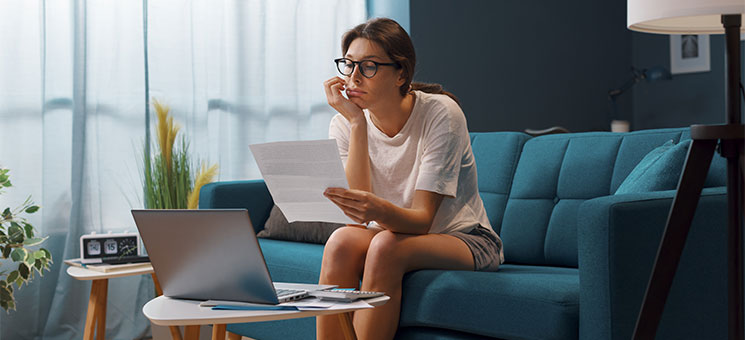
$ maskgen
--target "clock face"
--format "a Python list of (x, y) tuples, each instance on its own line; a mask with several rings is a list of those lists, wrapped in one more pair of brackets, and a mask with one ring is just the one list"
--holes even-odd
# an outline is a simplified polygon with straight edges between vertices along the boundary
[(82, 248), (83, 252), (82, 256), (84, 259), (105, 258), (119, 258), (138, 255), (137, 240), (137, 236), (120, 236), (102, 235), (101, 237), (95, 238), (84, 238)]
[(119, 256), (134, 256), (138, 255), (137, 249), (136, 238), (132, 237), (129, 237), (120, 239), (119, 246)]

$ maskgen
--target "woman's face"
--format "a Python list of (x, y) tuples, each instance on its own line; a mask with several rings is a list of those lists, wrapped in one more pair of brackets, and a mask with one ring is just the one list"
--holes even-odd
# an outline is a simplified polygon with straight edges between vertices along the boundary
[[(367, 78), (362, 75), (357, 65), (350, 76), (345, 76), (346, 84), (346, 94), (349, 99), (363, 109), (368, 109), (376, 106), (376, 104), (393, 96), (400, 97), (399, 88), (405, 81), (401, 76), (402, 70), (396, 67), (379, 65), (373, 78)], [(370, 60), (381, 63), (392, 63), (393, 61), (388, 57), (386, 52), (376, 43), (363, 38), (356, 38), (350, 45), (344, 57), (355, 61)]]

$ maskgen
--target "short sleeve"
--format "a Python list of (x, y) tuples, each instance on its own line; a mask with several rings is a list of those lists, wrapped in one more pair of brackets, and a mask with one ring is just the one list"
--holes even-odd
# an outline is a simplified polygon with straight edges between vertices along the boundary
[(347, 160), (348, 158), (350, 129), (348, 125), (347, 120), (340, 114), (336, 114), (331, 120), (329, 127), (329, 139), (336, 139), (339, 151), (343, 165), (346, 167)]
[(464, 143), (468, 143), (469, 139), (465, 124), (465, 118), (460, 108), (455, 105), (455, 107), (447, 106), (441, 108), (444, 112), (435, 113), (436, 118), (432, 120), (423, 139), (424, 146), (415, 189), (430, 191), (455, 198), (457, 190), (462, 158), (464, 153)]

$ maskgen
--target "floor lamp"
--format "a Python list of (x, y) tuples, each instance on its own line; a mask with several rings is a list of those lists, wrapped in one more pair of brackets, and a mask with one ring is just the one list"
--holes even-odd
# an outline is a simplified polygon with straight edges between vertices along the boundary
[(655, 337), (665, 304), (695, 211), (714, 151), (718, 144), (721, 155), (727, 159), (728, 243), (728, 311), (729, 339), (743, 339), (743, 233), (743, 139), (745, 127), (741, 122), (740, 91), (740, 76), (741, 68), (739, 35), (743, 32), (742, 17), (745, 12), (745, 0), (628, 0), (628, 27), (632, 30), (644, 32), (666, 34), (725, 34), (726, 44), (726, 100), (725, 125), (691, 125), (691, 145), (662, 238), (634, 332), (634, 339), (651, 339)]

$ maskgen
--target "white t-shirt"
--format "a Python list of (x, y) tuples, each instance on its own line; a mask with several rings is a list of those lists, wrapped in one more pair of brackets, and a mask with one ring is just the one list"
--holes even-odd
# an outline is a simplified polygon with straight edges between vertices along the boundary
[[(372, 193), (404, 208), (411, 207), (416, 190), (424, 190), (441, 194), (445, 196), (435, 216), (429, 233), (448, 233), (457, 231), (468, 232), (480, 224), (493, 232), (478, 192), (476, 166), (470, 143), (465, 116), (458, 104), (446, 95), (425, 93), (420, 91), (414, 91), (416, 100), (411, 114), (401, 131), (393, 137), (388, 136), (377, 128), (371, 120), (369, 111), (365, 110), (368, 133), (368, 144), (371, 168)], [(338, 113), (332, 118), (329, 129), (329, 137), (336, 139), (344, 166), (348, 159), (350, 129), (348, 120)]]

